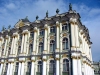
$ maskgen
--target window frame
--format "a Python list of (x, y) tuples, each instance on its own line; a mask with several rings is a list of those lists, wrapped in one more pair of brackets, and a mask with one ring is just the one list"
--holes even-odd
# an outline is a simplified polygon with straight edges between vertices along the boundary
[(43, 42), (39, 42), (39, 46), (38, 53), (42, 53), (43, 51)]
[(69, 43), (68, 38), (64, 37), (66, 38), (63, 38), (62, 43), (62, 50), (66, 50), (69, 49)]
[(68, 30), (68, 24), (63, 24), (62, 27), (62, 31)]
[(55, 41), (54, 40), (50, 40), (50, 52), (54, 52), (55, 50)]
[(69, 60), (67, 59), (63, 59), (63, 72), (69, 72)]
[(50, 27), (50, 33), (55, 33), (56, 29), (55, 31), (55, 26), (51, 26), (53, 27)]

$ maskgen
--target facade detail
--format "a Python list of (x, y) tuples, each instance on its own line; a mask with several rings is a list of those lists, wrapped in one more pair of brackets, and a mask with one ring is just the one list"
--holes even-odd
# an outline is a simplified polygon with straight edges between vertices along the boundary
[(93, 62), (94, 70), (94, 75), (100, 75), (100, 61), (98, 62)]
[(30, 22), (27, 17), (25, 19), (21, 19), (15, 24), (14, 28), (10, 29), (11, 28), (7, 29), (3, 28), (3, 29), (0, 33), (0, 75), (94, 75), (93, 63), (92, 61), (91, 46), (92, 42), (90, 40), (89, 31), (87, 27), (81, 23), (80, 19), (80, 15), (76, 11), (72, 10), (72, 7), (70, 3), (68, 12), (67, 12), (60, 14), (59, 13), (59, 9), (56, 10), (56, 15), (54, 16), (48, 17), (48, 10), (44, 19), (40, 20), (37, 19), (40, 17), (36, 16), (36, 20), (34, 22)]

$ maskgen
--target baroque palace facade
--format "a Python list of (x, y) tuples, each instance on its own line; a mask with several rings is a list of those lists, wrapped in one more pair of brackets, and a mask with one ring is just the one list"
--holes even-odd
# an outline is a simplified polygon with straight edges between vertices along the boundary
[(47, 11), (46, 16), (44, 19), (40, 20), (38, 20), (38, 16), (36, 16), (36, 20), (34, 22), (30, 22), (27, 17), (24, 19), (19, 20), (15, 25), (14, 28), (10, 29), (10, 25), (8, 29), (3, 28), (3, 29), (0, 33), (0, 75), (94, 75), (94, 72), (92, 62), (91, 46), (92, 42), (90, 41), (89, 30), (83, 25), (82, 24), (80, 20), (80, 14), (73, 10), (72, 9), (71, 3), (69, 6), (69, 11), (61, 14), (59, 14), (59, 10), (57, 8), (56, 13), (56, 15), (54, 16), (48, 17), (48, 13)]

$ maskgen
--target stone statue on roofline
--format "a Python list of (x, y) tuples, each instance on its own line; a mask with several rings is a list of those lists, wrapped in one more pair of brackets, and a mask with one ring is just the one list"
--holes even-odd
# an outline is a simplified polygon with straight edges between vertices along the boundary
[(72, 11), (72, 5), (73, 4), (69, 3), (69, 11)]

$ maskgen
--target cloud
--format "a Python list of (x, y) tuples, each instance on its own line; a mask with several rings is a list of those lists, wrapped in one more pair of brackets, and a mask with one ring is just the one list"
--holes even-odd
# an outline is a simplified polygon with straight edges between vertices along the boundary
[(10, 3), (5, 6), (9, 9), (15, 9), (16, 7), (14, 3)]

